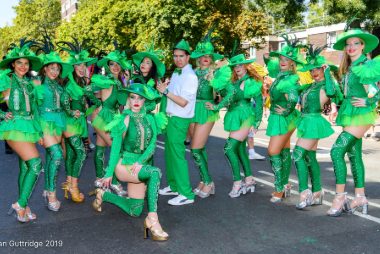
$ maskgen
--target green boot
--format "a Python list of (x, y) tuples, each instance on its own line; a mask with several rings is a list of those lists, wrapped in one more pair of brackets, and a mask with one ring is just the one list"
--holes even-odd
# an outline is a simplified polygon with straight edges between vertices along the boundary
[(31, 194), (38, 179), (38, 177), (42, 169), (42, 163), (41, 159), (38, 157), (26, 161), (26, 164), (29, 170), (28, 171), (24, 178), (21, 190), (21, 193), (19, 197), (18, 203), (20, 207), (25, 208), (27, 205)]
[(233, 173), (233, 181), (240, 181), (241, 179), (239, 161), (238, 150), (241, 143), (241, 142), (235, 139), (229, 137), (226, 141), (226, 143), (224, 147), (224, 153), (227, 158)]

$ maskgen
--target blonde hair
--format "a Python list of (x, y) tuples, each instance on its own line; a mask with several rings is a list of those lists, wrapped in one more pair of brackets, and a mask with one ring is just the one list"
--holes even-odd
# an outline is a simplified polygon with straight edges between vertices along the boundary
[[(212, 80), (214, 76), (214, 72), (217, 68), (216, 64), (213, 59), (214, 58), (210, 57), (211, 59), (211, 64), (210, 64), (208, 73), (205, 75), (205, 79), (209, 81), (211, 81)], [(200, 57), (196, 59), (197, 70), (198, 69), (200, 69)]]
[[(248, 75), (253, 78), (257, 81), (259, 81), (264, 82), (263, 77), (261, 77), (255, 69), (253, 65), (251, 64), (244, 64), (245, 69), (246, 67), (247, 73)], [(236, 82), (239, 79), (236, 74), (234, 70), (231, 79), (232, 82)]]
[[(348, 72), (348, 69), (352, 62), (350, 58), (344, 49), (343, 54), (343, 56), (339, 67), (338, 76), (340, 80), (344, 74)], [(365, 43), (361, 38), (357, 38), (360, 40), (361, 44), (365, 47)]]

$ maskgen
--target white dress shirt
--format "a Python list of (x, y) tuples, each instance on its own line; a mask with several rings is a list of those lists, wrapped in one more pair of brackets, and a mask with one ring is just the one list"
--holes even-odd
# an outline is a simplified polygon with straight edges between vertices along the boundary
[(190, 64), (188, 64), (182, 68), (182, 72), (180, 76), (178, 73), (173, 73), (171, 80), (168, 86), (168, 91), (173, 94), (181, 97), (188, 101), (187, 105), (183, 108), (168, 98), (166, 111), (168, 115), (173, 116), (184, 118), (192, 118), (194, 115), (194, 111), (195, 107), (196, 97), (198, 86), (198, 79)]

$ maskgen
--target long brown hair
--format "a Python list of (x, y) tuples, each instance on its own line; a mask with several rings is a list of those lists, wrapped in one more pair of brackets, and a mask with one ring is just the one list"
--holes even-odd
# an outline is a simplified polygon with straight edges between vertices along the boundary
[[(340, 80), (341, 80), (343, 75), (348, 72), (348, 69), (352, 62), (350, 58), (344, 48), (343, 52), (343, 56), (340, 64), (339, 69), (338, 75)], [(361, 39), (359, 38), (360, 41), (365, 48), (365, 42)]]
[[(259, 75), (255, 69), (252, 64), (244, 64), (245, 68), (246, 68), (247, 72), (248, 75), (253, 78), (257, 81), (263, 82), (263, 78)], [(234, 70), (231, 79), (232, 82), (236, 82), (239, 79), (236, 74)]]
[(61, 77), (63, 69), (62, 65), (58, 63), (53, 63), (55, 62), (48, 64), (43, 66), (38, 73), (38, 77), (39, 76), (43, 79), (40, 81), (44, 82), (46, 77), (46, 73), (44, 68), (49, 66), (52, 65), (56, 64), (58, 65), (60, 69), (60, 73), (58, 77), (56, 78), (56, 82), (57, 81), (59, 85), (63, 86), (63, 79)]

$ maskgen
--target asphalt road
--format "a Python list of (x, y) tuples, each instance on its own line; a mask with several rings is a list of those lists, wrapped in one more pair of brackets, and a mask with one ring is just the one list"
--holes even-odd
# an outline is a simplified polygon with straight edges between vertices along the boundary
[[(167, 201), (170, 197), (160, 196), (158, 208), (161, 223), (170, 236), (169, 241), (160, 243), (143, 239), (143, 221), (146, 215), (146, 208), (141, 218), (131, 218), (112, 204), (103, 204), (103, 213), (94, 212), (91, 206), (93, 198), (87, 197), (83, 204), (76, 204), (71, 201), (63, 200), (63, 193), (60, 189), (57, 194), (62, 203), (62, 208), (57, 214), (47, 210), (41, 196), (43, 188), (43, 176), (42, 173), (30, 201), (31, 208), (39, 217), (34, 223), (21, 224), (6, 214), (11, 204), (17, 197), (17, 184), (18, 164), (16, 155), (5, 155), (3, 145), (0, 145), (0, 253), (86, 253), (233, 253), (360, 253), (375, 254), (380, 252), (380, 173), (379, 169), (380, 143), (368, 138), (364, 141), (363, 156), (366, 167), (366, 191), (370, 203), (368, 216), (344, 214), (338, 218), (332, 218), (325, 215), (333, 198), (335, 179), (329, 155), (329, 150), (337, 135), (320, 142), (318, 157), (320, 161), (323, 186), (326, 192), (324, 204), (320, 206), (309, 207), (304, 211), (295, 210), (295, 204), (298, 200), (296, 171), (292, 168), (291, 181), (293, 185), (293, 196), (278, 205), (269, 202), (270, 195), (273, 190), (273, 177), (268, 160), (251, 162), (258, 185), (256, 192), (233, 199), (228, 196), (232, 183), (231, 171), (223, 154), (223, 147), (227, 133), (223, 132), (222, 122), (218, 122), (214, 128), (207, 145), (210, 171), (216, 186), (216, 195), (203, 199), (197, 198), (194, 204), (178, 207), (168, 206)], [(93, 162), (94, 153), (90, 153), (83, 171), (80, 184), (82, 191), (86, 193), (92, 190), (92, 183), (95, 177)], [(265, 119), (256, 137), (256, 151), (267, 156), (266, 149), (269, 139), (265, 135)], [(161, 186), (166, 187), (163, 140), (159, 140), (154, 162), (164, 173)], [(200, 179), (189, 152), (187, 152), (192, 183), (195, 187)], [(353, 197), (353, 180), (349, 172), (347, 187), (350, 196)], [(58, 187), (65, 179), (63, 166), (59, 172)], [(293, 134), (292, 143), (296, 141)]]

